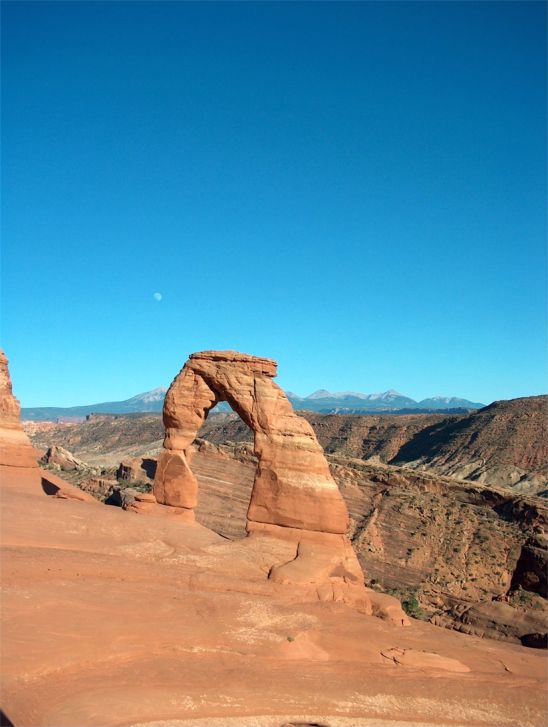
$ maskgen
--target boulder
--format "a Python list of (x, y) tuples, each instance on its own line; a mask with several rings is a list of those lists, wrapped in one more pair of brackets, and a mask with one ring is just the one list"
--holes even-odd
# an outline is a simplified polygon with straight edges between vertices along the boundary
[(69, 451), (60, 446), (51, 446), (46, 452), (41, 461), (45, 464), (58, 466), (62, 471), (72, 471), (88, 469), (86, 464), (72, 455)]

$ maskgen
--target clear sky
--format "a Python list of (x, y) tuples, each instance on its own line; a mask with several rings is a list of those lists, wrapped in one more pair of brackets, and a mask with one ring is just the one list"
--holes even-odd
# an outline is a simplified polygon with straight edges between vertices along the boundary
[(2, 155), (3, 159), (2, 344), (10, 359), (15, 391), (24, 406), (85, 404), (126, 398), (160, 385), (168, 385), (191, 351), (230, 348), (278, 359), (281, 385), (304, 396), (317, 388), (371, 392), (395, 388), (417, 399), (437, 394), (456, 395), (483, 402), (545, 392), (546, 352), (546, 5), (541, 2), (192, 3), (188, 2), (3, 2), (2, 7)]

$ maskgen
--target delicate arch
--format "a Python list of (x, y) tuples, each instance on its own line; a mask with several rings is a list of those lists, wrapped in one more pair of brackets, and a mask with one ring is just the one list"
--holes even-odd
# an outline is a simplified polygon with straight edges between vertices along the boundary
[(345, 534), (348, 523), (347, 508), (329, 470), (328, 464), (311, 426), (305, 419), (296, 415), (283, 390), (272, 380), (277, 372), (276, 361), (231, 351), (206, 351), (193, 354), (170, 386), (165, 399), (163, 414), (165, 429), (164, 449), (159, 458), (153, 493), (159, 503), (192, 510), (197, 504), (198, 484), (188, 463), (188, 450), (211, 408), (221, 401), (227, 401), (254, 433), (254, 450), (258, 463), (247, 516), (249, 524), (264, 524), (330, 533)]

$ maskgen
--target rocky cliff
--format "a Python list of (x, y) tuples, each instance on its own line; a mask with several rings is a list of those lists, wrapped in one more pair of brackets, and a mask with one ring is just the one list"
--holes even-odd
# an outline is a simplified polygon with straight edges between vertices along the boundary
[[(465, 415), (408, 415), (402, 416), (380, 415), (324, 415), (311, 412), (300, 412), (312, 425), (320, 443), (327, 453), (365, 460), (376, 458), (383, 463), (433, 470), (440, 474), (506, 487), (532, 494), (542, 494), (548, 487), (548, 396), (537, 396), (494, 403), (476, 412)], [(201, 434), (217, 444), (226, 441), (246, 441), (249, 437), (248, 428), (236, 417), (225, 416), (205, 423)]]
[(27, 435), (24, 431), (20, 419), (20, 404), (13, 394), (12, 384), (8, 367), (8, 360), (4, 352), (0, 349), (0, 465), (20, 467), (36, 467), (38, 454), (32, 446)]

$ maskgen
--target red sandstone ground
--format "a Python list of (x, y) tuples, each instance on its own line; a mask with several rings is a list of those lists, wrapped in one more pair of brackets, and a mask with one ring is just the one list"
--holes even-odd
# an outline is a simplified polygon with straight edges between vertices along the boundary
[(267, 581), (265, 571), (272, 558), (284, 558), (282, 541), (270, 544), (251, 539), (231, 543), (204, 527), (139, 515), (99, 504), (45, 495), (39, 470), (8, 467), (1, 471), (3, 574), (4, 584), (2, 674), (4, 711), (16, 726), (95, 727), (106, 725), (260, 725), (276, 727), (289, 722), (336, 725), (399, 724), (483, 725), (525, 727), (546, 725), (546, 652), (459, 634), (416, 621), (402, 629), (335, 603), (306, 602), (295, 590)]

